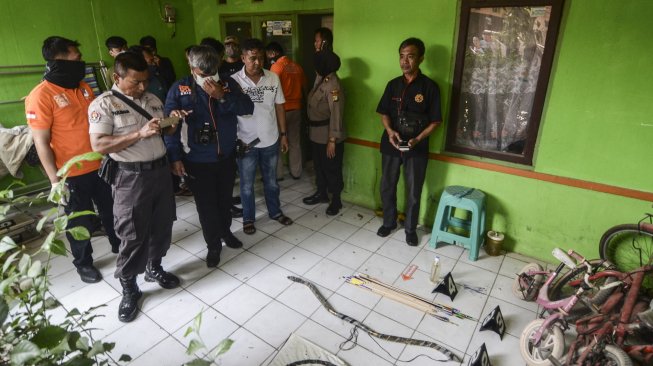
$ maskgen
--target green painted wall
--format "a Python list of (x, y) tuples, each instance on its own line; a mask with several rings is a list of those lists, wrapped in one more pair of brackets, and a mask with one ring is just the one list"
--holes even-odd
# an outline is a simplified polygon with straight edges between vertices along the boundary
[(228, 0), (227, 4), (219, 5), (217, 0), (212, 1), (202, 0), (192, 0), (194, 12), (196, 14), (195, 23), (196, 39), (200, 40), (205, 37), (214, 37), (221, 40), (227, 35), (221, 35), (220, 18), (221, 15), (258, 14), (264, 13), (307, 12), (324, 11), (333, 9), (333, 0), (270, 0), (253, 3), (251, 0)]
[[(653, 121), (648, 115), (647, 101), (653, 100), (653, 74), (645, 69), (653, 56), (648, 21), (653, 14), (653, 3), (643, 0), (616, 3), (608, 0), (586, 1), (567, 0), (565, 7), (534, 166), (523, 169), (652, 192), (653, 171), (645, 161), (653, 134)], [(438, 82), (443, 93), (442, 99), (446, 122), (448, 116), (459, 5), (451, 0), (415, 0), (408, 2), (385, 0), (334, 0), (335, 49), (344, 63), (339, 74), (344, 79), (347, 95), (346, 123), (350, 137), (379, 142), (382, 131), (380, 120), (374, 111), (387, 80), (400, 75), (397, 51), (398, 43), (411, 35), (425, 40), (428, 52), (421, 70)], [(589, 256), (598, 256), (598, 241), (603, 231), (614, 224), (635, 221), (649, 209), (651, 203), (437, 161), (430, 161), (422, 200), (421, 221), (430, 226), (443, 188), (454, 184), (476, 187), (488, 193), (488, 227), (504, 231), (508, 234), (507, 249), (549, 260), (552, 247), (574, 247)], [(346, 199), (372, 208), (379, 207), (380, 153), (375, 149), (347, 144), (345, 161)], [(431, 138), (431, 152), (443, 152), (445, 124)]]
[[(141, 0), (137, 1), (121, 0), (104, 1), (100, 0), (68, 0), (52, 1), (40, 0), (20, 1), (0, 0), (0, 66), (15, 65), (31, 65), (46, 64), (41, 55), (41, 47), (44, 39), (52, 35), (59, 35), (76, 40), (82, 44), (80, 48), (84, 61), (93, 62), (101, 59), (110, 64), (114, 61), (107, 53), (104, 41), (109, 35), (122, 35), (130, 44), (136, 44), (142, 36), (149, 34), (156, 38), (159, 53), (171, 58), (179, 76), (185, 74), (187, 69), (182, 50), (188, 45), (195, 43), (195, 35), (192, 4), (190, 0), (167, 0), (166, 3), (172, 4), (177, 10), (176, 36), (171, 38), (174, 30), (173, 25), (166, 24), (160, 19), (159, 0)], [(40, 81), (42, 74), (38, 74), (12, 76), (0, 75), (0, 100), (13, 100), (23, 98)], [(20, 103), (0, 105), (0, 122), (5, 126), (25, 124), (24, 105)], [(26, 180), (30, 184), (43, 179), (38, 169), (25, 168)], [(7, 177), (0, 182), (0, 187), (4, 187), (11, 180)]]
[[(448, 116), (459, 3), (451, 0), (413, 0), (409, 2), (386, 0), (268, 0), (255, 4), (248, 0), (229, 0), (227, 5), (217, 5), (217, 1), (195, 0), (169, 0), (178, 10), (177, 36), (171, 39), (172, 27), (159, 20), (158, 0), (125, 1), (77, 0), (16, 2), (0, 0), (0, 65), (43, 63), (39, 51), (42, 40), (48, 35), (57, 34), (80, 40), (85, 60), (109, 59), (102, 44), (107, 35), (120, 34), (132, 43), (148, 32), (158, 38), (160, 53), (172, 58), (179, 75), (185, 72), (182, 49), (206, 36), (220, 37), (220, 15), (334, 11), (335, 48), (342, 60), (341, 76), (347, 91), (346, 123), (350, 137), (379, 142), (382, 130), (379, 118), (374, 111), (387, 80), (399, 75), (397, 48), (400, 41), (410, 36), (422, 37), (427, 46), (427, 57), (421, 69), (440, 84), (445, 120)], [(645, 161), (653, 132), (653, 121), (645, 114), (652, 96), (653, 74), (646, 69), (653, 55), (647, 20), (653, 16), (653, 3), (646, 0), (630, 0), (626, 2), (567, 0), (533, 167), (523, 169), (651, 192), (653, 174)], [(634, 221), (650, 208), (651, 203), (437, 161), (430, 161), (422, 203), (421, 221), (430, 226), (440, 194), (446, 185), (459, 184), (480, 188), (488, 194), (488, 227), (508, 232), (507, 249), (549, 260), (553, 246), (574, 247), (589, 256), (596, 256), (598, 239), (604, 230), (617, 223)], [(345, 157), (346, 199), (371, 208), (379, 207), (380, 153), (375, 149), (348, 144)], [(26, 77), (1, 77), (0, 100), (24, 96), (38, 81), (39, 75)], [(0, 106), (0, 123), (24, 123), (22, 106)], [(431, 152), (443, 152), (445, 125), (431, 139)]]

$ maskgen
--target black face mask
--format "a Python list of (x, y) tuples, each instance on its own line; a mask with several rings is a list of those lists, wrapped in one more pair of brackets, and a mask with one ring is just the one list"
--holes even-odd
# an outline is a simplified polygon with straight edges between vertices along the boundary
[(44, 79), (57, 85), (67, 89), (74, 89), (79, 87), (79, 83), (85, 77), (85, 62), (81, 61), (59, 60), (55, 60), (53, 61), (48, 61), (46, 65), (46, 72), (44, 76)]

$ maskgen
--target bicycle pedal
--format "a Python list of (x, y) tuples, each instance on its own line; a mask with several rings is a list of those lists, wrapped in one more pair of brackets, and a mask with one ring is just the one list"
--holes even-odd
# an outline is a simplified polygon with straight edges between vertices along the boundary
[(563, 366), (563, 364), (558, 361), (553, 355), (549, 355), (549, 358), (548, 356), (547, 360), (552, 363), (553, 366)]

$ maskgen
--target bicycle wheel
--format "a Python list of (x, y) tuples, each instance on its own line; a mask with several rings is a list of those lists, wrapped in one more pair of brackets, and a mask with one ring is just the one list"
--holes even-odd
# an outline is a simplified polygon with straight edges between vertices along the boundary
[[(600, 252), (601, 258), (609, 261), (614, 264), (619, 271), (624, 272), (628, 272), (653, 262), (653, 226), (649, 225), (625, 224), (613, 227), (603, 234), (600, 243)], [(650, 293), (653, 288), (653, 276), (646, 276), (642, 285)]]
[[(590, 355), (591, 360), (586, 360), (585, 364), (590, 364), (594, 365), (596, 364), (610, 366), (633, 366), (633, 362), (625, 351), (618, 347), (613, 345), (606, 345), (602, 353), (598, 355)], [(585, 352), (586, 347), (582, 347), (578, 350), (578, 354)]]
[(527, 263), (520, 271), (514, 281), (512, 287), (512, 292), (517, 299), (528, 301), (534, 301), (537, 297), (540, 288), (544, 280), (544, 276), (541, 274), (532, 275), (527, 273), (532, 271), (535, 272), (542, 271), (542, 266), (536, 263)]
[[(548, 293), (549, 299), (554, 301), (566, 298), (575, 294), (578, 289), (578, 286), (570, 286), (569, 283), (576, 280), (582, 280), (588, 268), (583, 266), (569, 270), (565, 273), (555, 282), (551, 286)], [(583, 295), (592, 305), (600, 306), (615, 291), (616, 287), (601, 290), (597, 289), (591, 289), (584, 292)], [(571, 324), (581, 317), (590, 313), (592, 311), (585, 304), (579, 301), (571, 310), (565, 319)], [(589, 260), (594, 272), (601, 271), (607, 269), (614, 269), (614, 266), (609, 262), (599, 259)], [(614, 282), (617, 279), (613, 277), (603, 277), (594, 281), (593, 284), (598, 287)]]
[(534, 345), (532, 337), (540, 328), (544, 322), (544, 319), (536, 319), (527, 325), (523, 331), (520, 338), (520, 351), (523, 358), (529, 366), (551, 366), (554, 364), (547, 359), (552, 355), (555, 359), (559, 360), (563, 353), (565, 346), (563, 333), (558, 326), (553, 325), (544, 331), (539, 345)]

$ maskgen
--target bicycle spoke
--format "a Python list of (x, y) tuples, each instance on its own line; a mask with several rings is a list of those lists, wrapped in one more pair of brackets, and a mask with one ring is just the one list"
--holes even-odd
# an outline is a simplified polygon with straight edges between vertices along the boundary
[[(601, 239), (600, 247), (601, 257), (610, 261), (622, 272), (628, 272), (645, 265), (653, 263), (653, 230), (650, 225), (629, 224), (616, 226), (607, 231)], [(653, 289), (653, 279), (648, 277), (644, 280), (643, 287), (650, 290)]]

